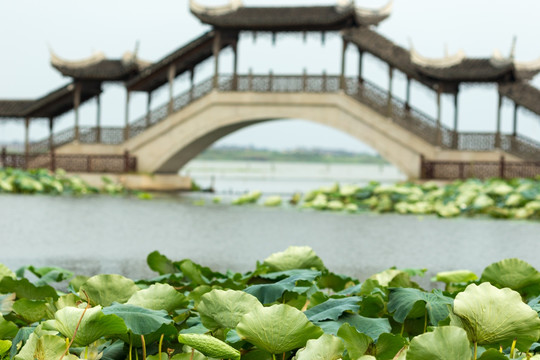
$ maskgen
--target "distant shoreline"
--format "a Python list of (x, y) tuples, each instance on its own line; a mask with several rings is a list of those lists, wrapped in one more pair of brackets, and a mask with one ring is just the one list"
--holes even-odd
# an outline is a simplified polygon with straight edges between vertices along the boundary
[(196, 157), (196, 160), (231, 161), (247, 161), (270, 162), (293, 162), (316, 163), (333, 163), (356, 164), (388, 164), (388, 162), (377, 154), (361, 153), (356, 153), (340, 150), (314, 149), (307, 149), (287, 150), (283, 151), (243, 147), (218, 147), (214, 148), (209, 148)]

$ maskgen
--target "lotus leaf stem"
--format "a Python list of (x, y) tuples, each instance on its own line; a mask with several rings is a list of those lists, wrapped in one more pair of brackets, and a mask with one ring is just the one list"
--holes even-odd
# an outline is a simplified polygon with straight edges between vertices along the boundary
[(73, 337), (62, 355), (59, 360), (63, 360), (63, 359), (67, 353), (68, 353), (69, 349), (73, 343), (82, 320), (87, 310), (91, 307), (88, 295), (84, 289), (82, 289), (82, 290), (86, 297), (87, 301), (87, 305), (83, 311), (83, 312), (81, 316), (78, 321), (78, 322), (74, 331)]
[(514, 357), (515, 347), (517, 342), (517, 338), (515, 338), (512, 343), (510, 353), (510, 358), (513, 359)]
[(143, 354), (143, 360), (146, 360), (146, 347), (144, 335), (141, 335), (142, 347), (142, 352), (143, 350), (142, 356)]
[(191, 353), (190, 360), (193, 360), (194, 356), (194, 352), (195, 350), (196, 349), (192, 348)]
[(428, 316), (427, 308), (426, 307), (425, 313), (424, 326), (423, 332), (424, 334), (427, 330)]
[(161, 335), (158, 348), (158, 354), (159, 360), (161, 360), (161, 354), (162, 346), (164, 335), (165, 334), (161, 334)]
[(477, 342), (474, 342), (474, 355), (473, 359), (476, 360), (477, 358)]

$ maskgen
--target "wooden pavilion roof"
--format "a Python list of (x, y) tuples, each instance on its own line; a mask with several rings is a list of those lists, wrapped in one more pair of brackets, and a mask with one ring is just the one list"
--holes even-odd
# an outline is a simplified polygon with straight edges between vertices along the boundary
[[(200, 63), (213, 55), (213, 48), (214, 40), (217, 35), (217, 31), (209, 31), (169, 54), (157, 62), (143, 69), (138, 75), (127, 81), (126, 86), (129, 91), (143, 91), (150, 92), (167, 83), (168, 79), (169, 69), (171, 65), (175, 65), (175, 77), (183, 73), (192, 69)], [(238, 40), (238, 32), (220, 32), (221, 40), (221, 48), (225, 48)]]
[(378, 10), (359, 9), (355, 7), (353, 1), (344, 5), (330, 6), (262, 7), (245, 7), (238, 4), (232, 4), (219, 9), (200, 6), (195, 1), (190, 0), (190, 10), (202, 22), (214, 26), (215, 28), (254, 31), (334, 31), (361, 25), (376, 25), (385, 19), (390, 15), (392, 1), (382, 9)]
[[(74, 103), (75, 83), (70, 83), (55, 90), (37, 99), (11, 100), (0, 100), (0, 118), (9, 119), (40, 118), (53, 118), (63, 114), (68, 111), (74, 109)], [(97, 95), (101, 93), (101, 87), (99, 82), (80, 82), (81, 90), (81, 97), (80, 102), (81, 104)]]

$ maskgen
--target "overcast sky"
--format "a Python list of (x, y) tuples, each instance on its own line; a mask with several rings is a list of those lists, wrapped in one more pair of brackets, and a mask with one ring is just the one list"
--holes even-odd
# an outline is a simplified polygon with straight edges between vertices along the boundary
[[(18, 0), (0, 2), (0, 32), (2, 36), (2, 55), (0, 59), (0, 98), (35, 98), (69, 82), (49, 65), (49, 45), (62, 58), (73, 60), (84, 58), (99, 50), (111, 58), (120, 58), (125, 50), (133, 50), (139, 41), (139, 58), (156, 61), (209, 29), (190, 14), (187, 0), (97, 0), (91, 1), (65, 0)], [(378, 31), (397, 43), (408, 48), (410, 39), (422, 56), (441, 57), (446, 46), (451, 54), (462, 48), (470, 57), (489, 57), (497, 47), (508, 56), (513, 36), (517, 37), (516, 57), (518, 61), (529, 61), (540, 57), (540, 46), (538, 42), (540, 2), (536, 0), (396, 0), (392, 16), (378, 27)], [(254, 72), (266, 73), (271, 69), (276, 73), (300, 74), (305, 67), (309, 73), (339, 73), (341, 42), (338, 36), (328, 36), (326, 45), (322, 46), (318, 35), (309, 36), (305, 45), (301, 36), (278, 38), (277, 46), (273, 47), (269, 38), (259, 37), (255, 44), (246, 33), (239, 45), (239, 72), (246, 73), (251, 67)], [(222, 144), (251, 145), (274, 148), (320, 147), (362, 150), (366, 147), (348, 135), (306, 121), (286, 120), (247, 128), (220, 140)], [(460, 131), (495, 131), (496, 91), (494, 86), (466, 87), (460, 96)], [(103, 125), (118, 126), (123, 124), (125, 91), (121, 84), (106, 85), (102, 103)], [(365, 76), (383, 87), (387, 87), (387, 69), (384, 64), (368, 56), (365, 60)], [(430, 114), (435, 115), (435, 96), (419, 85), (413, 87), (412, 103)], [(519, 132), (540, 140), (540, 120), (522, 110), (520, 114)], [(0, 141), (22, 140), (23, 124), (0, 125)], [(246, 1), (246, 5), (286, 5), (335, 4), (331, 1)], [(130, 110), (132, 120), (144, 114), (146, 97), (142, 94), (133, 97)], [(95, 122), (95, 103), (91, 101), (82, 107), (81, 124), (92, 126)], [(351, 48), (347, 54), (347, 75), (356, 75), (358, 54)], [(453, 117), (452, 99), (443, 98), (443, 122), (451, 125)], [(45, 121), (31, 126), (31, 139), (39, 139), (46, 134)], [(503, 130), (511, 131), (511, 104), (507, 103), (503, 115)], [(220, 68), (228, 73), (232, 68), (232, 55), (226, 51), (221, 58)], [(209, 62), (197, 68), (197, 81), (211, 75), (212, 66)], [(69, 113), (59, 119), (57, 129), (73, 126), (73, 114)], [(358, 6), (379, 7), (385, 4), (385, 0), (356, 0)], [(394, 88), (397, 94), (403, 96), (405, 87), (404, 77), (398, 75), (395, 79)], [(175, 93), (179, 94), (186, 88), (188, 80), (185, 75), (175, 82)], [(156, 107), (167, 100), (167, 89), (159, 90), (154, 103)], [(222, 4), (227, 1), (199, 0), (206, 5)], [(540, 85), (536, 78), (533, 84)]]

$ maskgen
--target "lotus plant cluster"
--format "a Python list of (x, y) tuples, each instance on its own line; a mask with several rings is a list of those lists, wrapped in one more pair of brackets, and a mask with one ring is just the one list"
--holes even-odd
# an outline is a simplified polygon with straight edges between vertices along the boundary
[[(540, 219), (540, 180), (528, 179), (514, 179), (510, 180), (494, 179), (483, 181), (475, 179), (457, 181), (441, 186), (433, 182), (418, 184), (410, 182), (388, 185), (372, 182), (365, 186), (335, 184), (330, 186), (326, 186), (309, 192), (303, 196), (300, 203), (299, 194), (295, 194), (290, 203), (295, 204), (299, 202), (301, 207), (318, 210), (355, 212), (370, 211), (385, 213), (414, 214), (419, 215), (434, 214), (441, 217), (448, 217), (482, 215), (498, 218), (525, 219)], [(272, 196), (266, 199), (263, 205), (270, 206), (276, 206), (281, 204), (279, 197)]]
[(46, 169), (35, 169), (27, 170), (8, 168), (0, 168), (0, 193), (44, 194), (61, 195), (59, 194), (82, 195), (102, 193), (111, 194), (127, 194), (128, 192), (122, 185), (114, 183), (106, 177), (102, 177), (103, 185), (101, 189), (91, 186), (80, 178), (76, 176), (66, 174), (66, 172), (60, 169), (52, 172)]
[(135, 281), (120, 275), (73, 276), (70, 271), (55, 267), (25, 267), (14, 272), (0, 265), (0, 355), (3, 359), (28, 360), (97, 359), (186, 360), (222, 359), (263, 360), (469, 360), (540, 359), (534, 352), (540, 351), (540, 273), (530, 264), (518, 259), (508, 259), (489, 265), (480, 276), (465, 270), (438, 273), (434, 279), (440, 289), (424, 290), (413, 279), (426, 273), (424, 269), (388, 269), (363, 281), (329, 271), (319, 256), (309, 247), (291, 247), (256, 264), (255, 270), (245, 273), (217, 272), (189, 260), (173, 261), (156, 251), (148, 256), (147, 263), (160, 275), (152, 279)]

